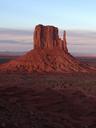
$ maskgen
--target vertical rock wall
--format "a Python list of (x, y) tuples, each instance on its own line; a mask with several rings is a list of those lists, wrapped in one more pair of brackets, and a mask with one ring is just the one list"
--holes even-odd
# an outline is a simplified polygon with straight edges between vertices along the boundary
[(57, 47), (65, 51), (69, 51), (67, 49), (66, 37), (66, 33), (64, 30), (64, 33), (63, 40), (59, 38), (58, 30), (59, 29), (53, 26), (49, 26), (37, 25), (34, 32), (34, 47), (35, 49), (39, 48), (43, 48), (41, 49), (46, 48), (51, 49)]

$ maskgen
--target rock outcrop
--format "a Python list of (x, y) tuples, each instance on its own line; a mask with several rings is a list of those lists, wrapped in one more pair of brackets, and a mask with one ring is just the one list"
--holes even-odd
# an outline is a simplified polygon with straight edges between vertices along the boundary
[(63, 38), (63, 39), (60, 38), (58, 32), (58, 28), (57, 28), (53, 26), (49, 26), (37, 25), (34, 32), (34, 49), (29, 52), (23, 56), (17, 59), (4, 64), (0, 65), (0, 71), (3, 72), (39, 72), (61, 72), (65, 73), (76, 72), (96, 72), (96, 68), (88, 66), (88, 65), (80, 63), (77, 59), (76, 59), (68, 52), (66, 38), (66, 31), (64, 31)]
[(41, 48), (39, 49), (49, 48), (47, 49), (52, 49), (56, 48), (56, 47), (61, 49), (65, 51), (66, 52), (68, 52), (67, 48), (66, 37), (66, 31), (64, 31), (63, 41), (61, 38), (59, 38), (58, 30), (59, 29), (53, 26), (49, 26), (37, 25), (34, 32), (34, 48), (36, 49)]

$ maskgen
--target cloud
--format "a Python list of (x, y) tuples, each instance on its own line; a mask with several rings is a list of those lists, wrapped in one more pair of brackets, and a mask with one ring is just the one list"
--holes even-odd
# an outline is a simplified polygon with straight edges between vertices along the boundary
[(28, 36), (33, 34), (33, 31), (31, 30), (25, 30), (21, 29), (23, 30), (19, 29), (12, 29), (4, 28), (0, 28), (0, 34), (5, 34), (16, 35), (20, 35), (18, 36), (23, 35), (28, 35)]
[(13, 50), (18, 51), (22, 50), (20, 51), (28, 50), (32, 49), (33, 45), (32, 40), (33, 31), (29, 30), (21, 30), (17, 29), (19, 30), (15, 29), (17, 30), (13, 29), (10, 29), (0, 28), (0, 51), (15, 51)]
[[(87, 55), (91, 54), (92, 56), (92, 54), (96, 55), (96, 32), (95, 31), (91, 31), (77, 30), (67, 30), (67, 43), (69, 51), (74, 54), (89, 54)], [(62, 38), (63, 33), (62, 35), (63, 31), (61, 30), (60, 29), (59, 33)]]
[(96, 45), (96, 32), (88, 31), (82, 31), (76, 30), (78, 31), (75, 30), (73, 31), (69, 31), (67, 32), (68, 40), (69, 43), (67, 44), (70, 44), (73, 45), (71, 44), (76, 45)]
[(24, 44), (28, 45), (32, 45), (32, 42), (29, 40), (0, 40), (0, 43), (5, 44), (12, 44), (10, 45), (19, 44), (25, 45)]
[[(33, 47), (33, 30), (26, 30), (12, 29), (0, 28), (0, 51), (27, 51), (32, 49)], [(71, 53), (78, 53), (82, 54), (80, 53), (86, 54), (84, 53), (92, 54), (96, 54), (96, 32), (94, 31), (72, 30), (67, 30), (67, 42), (68, 48)], [(63, 37), (63, 32), (61, 29), (59, 32), (60, 37)]]

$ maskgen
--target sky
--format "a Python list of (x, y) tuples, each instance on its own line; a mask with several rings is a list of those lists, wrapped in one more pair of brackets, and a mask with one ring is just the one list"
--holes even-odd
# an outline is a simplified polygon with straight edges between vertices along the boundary
[(96, 55), (96, 0), (0, 0), (0, 51), (27, 51), (33, 48), (32, 36), (35, 25), (40, 24), (49, 25), (53, 25), (59, 27), (60, 30), (66, 30), (67, 32), (67, 37), (68, 47), (70, 51), (71, 52), (77, 54), (85, 54)]

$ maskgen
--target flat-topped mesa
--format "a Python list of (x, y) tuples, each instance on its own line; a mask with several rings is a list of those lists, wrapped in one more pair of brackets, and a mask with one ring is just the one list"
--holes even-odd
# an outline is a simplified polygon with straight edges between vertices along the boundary
[(48, 26), (38, 25), (35, 27), (34, 36), (34, 48), (37, 49), (39, 48), (44, 49), (45, 48), (52, 49), (56, 47), (57, 47), (67, 52), (68, 52), (67, 48), (66, 37), (66, 32), (64, 31), (63, 41), (60, 37), (59, 39), (58, 28), (53, 26)]

